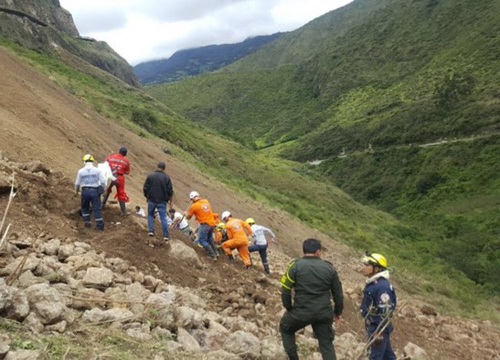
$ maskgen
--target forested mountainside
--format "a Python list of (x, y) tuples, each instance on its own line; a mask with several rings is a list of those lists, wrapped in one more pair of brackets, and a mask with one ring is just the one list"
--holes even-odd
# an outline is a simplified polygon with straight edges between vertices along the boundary
[[(218, 72), (172, 84), (150, 87), (149, 92), (174, 110), (196, 122), (204, 124), (251, 148), (260, 149), (265, 153), (303, 162), (312, 161), (310, 171), (339, 186), (361, 202), (392, 213), (416, 231), (403, 234), (414, 247), (415, 255), (431, 259), (440, 258), (492, 292), (498, 293), (499, 281), (494, 275), (500, 267), (499, 216), (500, 211), (499, 148), (500, 118), (500, 74), (497, 56), (500, 51), (500, 7), (499, 1), (447, 0), (356, 0), (350, 4), (327, 14)], [(469, 266), (462, 266), (465, 256)]]
[(284, 33), (277, 33), (266, 36), (256, 36), (239, 43), (233, 44), (213, 45), (190, 49), (181, 50), (174, 53), (170, 58), (144, 62), (139, 64), (134, 67), (134, 71), (142, 84), (147, 85), (158, 84), (178, 81), (189, 77), (211, 72), (231, 64), (240, 59), (258, 50), (265, 45), (279, 38)]

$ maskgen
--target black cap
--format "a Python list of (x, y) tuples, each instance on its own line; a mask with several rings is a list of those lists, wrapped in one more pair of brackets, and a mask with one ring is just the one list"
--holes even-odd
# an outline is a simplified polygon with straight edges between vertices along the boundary
[(124, 156), (126, 156), (128, 151), (127, 152), (127, 148), (126, 147), (122, 147), (119, 149), (119, 153)]

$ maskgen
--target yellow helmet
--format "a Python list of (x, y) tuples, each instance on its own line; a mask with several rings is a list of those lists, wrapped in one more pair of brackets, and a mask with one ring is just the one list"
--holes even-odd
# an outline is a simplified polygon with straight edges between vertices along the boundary
[(386, 269), (387, 267), (387, 261), (386, 259), (383, 255), (376, 253), (371, 254), (367, 253), (364, 257), (363, 259), (363, 263), (372, 265), (380, 267)]
[(83, 162), (94, 162), (94, 158), (91, 154), (87, 154), (83, 156)]
[(255, 220), (252, 218), (248, 218), (244, 221), (249, 225), (255, 224)]
[(219, 230), (225, 229), (226, 227), (224, 223), (219, 223), (216, 228)]

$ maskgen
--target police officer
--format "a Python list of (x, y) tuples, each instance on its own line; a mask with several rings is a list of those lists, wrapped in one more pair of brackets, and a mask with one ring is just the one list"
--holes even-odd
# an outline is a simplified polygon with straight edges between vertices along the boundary
[(391, 320), (397, 301), (394, 289), (389, 281), (389, 273), (387, 269), (387, 260), (383, 255), (375, 253), (371, 254), (367, 253), (363, 260), (363, 268), (362, 272), (367, 278), (360, 310), (365, 322), (365, 326), (368, 337), (368, 344), (370, 344), (370, 360), (396, 360), (396, 357), (392, 349), (390, 341), (390, 335), (393, 330)]
[[(343, 297), (342, 286), (337, 273), (332, 264), (321, 259), (321, 241), (310, 238), (303, 241), (303, 257), (292, 262), (281, 279), (283, 305), (287, 311), (283, 316), (280, 323), (280, 331), (285, 351), (290, 359), (294, 360), (299, 359), (295, 339), (295, 332), (310, 324), (318, 341), (323, 360), (335, 360), (336, 358), (333, 342), (334, 338), (333, 321), (339, 324), (343, 308)], [(334, 308), (332, 308), (331, 301), (332, 295), (334, 300)], [(294, 292), (294, 299), (292, 303), (292, 288)]]
[(75, 183), (75, 188), (77, 195), (81, 190), (81, 212), (85, 227), (91, 227), (90, 204), (92, 206), (97, 229), (103, 231), (104, 229), (104, 223), (102, 215), (100, 195), (103, 193), (105, 184), (105, 178), (101, 171), (93, 165), (94, 161), (94, 156), (87, 154), (83, 156), (84, 165), (85, 166), (78, 171)]

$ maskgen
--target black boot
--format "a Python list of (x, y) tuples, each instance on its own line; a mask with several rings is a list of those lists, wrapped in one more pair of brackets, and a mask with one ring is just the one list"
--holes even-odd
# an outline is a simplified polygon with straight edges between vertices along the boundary
[(104, 231), (104, 222), (102, 221), (97, 221), (96, 224), (97, 230), (102, 231)]
[(103, 196), (101, 208), (104, 209), (105, 206), (110, 194), (109, 192), (105, 192)]
[(125, 202), (121, 201), (119, 203), (121, 211), (121, 215), (124, 216), (130, 215), (129, 214), (126, 209), (126, 205)]
[(269, 265), (268, 263), (264, 263), (263, 265), (265, 273), (270, 274), (270, 270)]
[(211, 246), (209, 245), (211, 244), (207, 244), (204, 248), (211, 259), (215, 260), (217, 259), (216, 255), (213, 250)]

